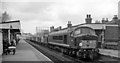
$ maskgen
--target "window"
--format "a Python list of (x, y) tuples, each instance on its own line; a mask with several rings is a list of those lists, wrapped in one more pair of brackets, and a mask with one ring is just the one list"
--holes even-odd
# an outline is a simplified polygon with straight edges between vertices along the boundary
[(53, 36), (53, 40), (63, 40), (63, 36)]
[(89, 28), (80, 28), (74, 31), (74, 35), (84, 34), (88, 34), (95, 35), (95, 31)]
[(75, 35), (77, 35), (81, 33), (81, 29), (77, 29), (75, 32)]
[(89, 28), (81, 28), (81, 32), (84, 34), (88, 34), (86, 33), (91, 34), (95, 34), (95, 31)]
[(62, 40), (63, 40), (63, 36), (59, 36), (59, 39)]

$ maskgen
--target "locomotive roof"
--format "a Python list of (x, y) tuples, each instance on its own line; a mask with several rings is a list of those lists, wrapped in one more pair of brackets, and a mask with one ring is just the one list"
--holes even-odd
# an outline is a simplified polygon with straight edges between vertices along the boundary
[(67, 34), (73, 31), (74, 28), (73, 27), (71, 28), (62, 29), (58, 31), (56, 31), (49, 33), (49, 35), (53, 35), (62, 34), (60, 35), (65, 34)]
[[(89, 28), (91, 27), (85, 26), (74, 26), (70, 28), (65, 28), (58, 31), (54, 31), (48, 34), (51, 35), (60, 35), (61, 33), (61, 35), (65, 34), (69, 34), (70, 33), (79, 27), (80, 28), (81, 27), (85, 27)], [(93, 28), (91, 28), (91, 29), (92, 29)]]

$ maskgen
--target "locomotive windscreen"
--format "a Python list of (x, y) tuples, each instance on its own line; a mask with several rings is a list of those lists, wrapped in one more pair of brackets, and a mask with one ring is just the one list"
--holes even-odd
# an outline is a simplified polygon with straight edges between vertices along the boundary
[(85, 27), (86, 28), (79, 28), (75, 30), (74, 35), (85, 34), (95, 35), (95, 31), (93, 29)]

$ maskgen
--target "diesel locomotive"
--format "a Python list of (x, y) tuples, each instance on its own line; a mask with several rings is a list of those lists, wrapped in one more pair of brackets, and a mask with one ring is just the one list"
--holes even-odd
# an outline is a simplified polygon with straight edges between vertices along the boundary
[(95, 33), (95, 32), (92, 28), (84, 26), (78, 26), (80, 27), (75, 27), (64, 29), (58, 31), (54, 31), (50, 33), (49, 32), (48, 41), (48, 46), (51, 48), (55, 48), (60, 49), (62, 53), (78, 57), (79, 58), (84, 58), (84, 59), (88, 58), (92, 60), (94, 60), (97, 56), (98, 58), (99, 50), (98, 48), (97, 50), (97, 42), (98, 38), (96, 34)]
[(91, 60), (95, 60), (98, 56), (99, 58), (99, 49), (97, 48), (98, 42), (98, 37), (95, 32), (94, 29), (91, 28), (86, 26), (78, 26), (74, 27), (66, 28), (56, 31), (53, 31), (48, 33), (48, 36), (44, 36), (45, 42), (40, 41), (39, 39), (39, 41), (36, 39), (41, 37), (30, 37), (30, 40), (37, 42), (37, 44), (41, 44), (52, 49), (58, 50), (62, 52), (64, 54), (65, 54), (76, 57), (81, 59), (85, 59), (89, 58)]

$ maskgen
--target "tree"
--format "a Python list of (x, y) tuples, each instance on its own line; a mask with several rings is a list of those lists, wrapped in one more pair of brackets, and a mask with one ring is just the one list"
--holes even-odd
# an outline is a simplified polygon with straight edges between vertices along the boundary
[(2, 13), (2, 22), (6, 22), (6, 21), (10, 20), (10, 18), (9, 14), (5, 11), (6, 12)]

